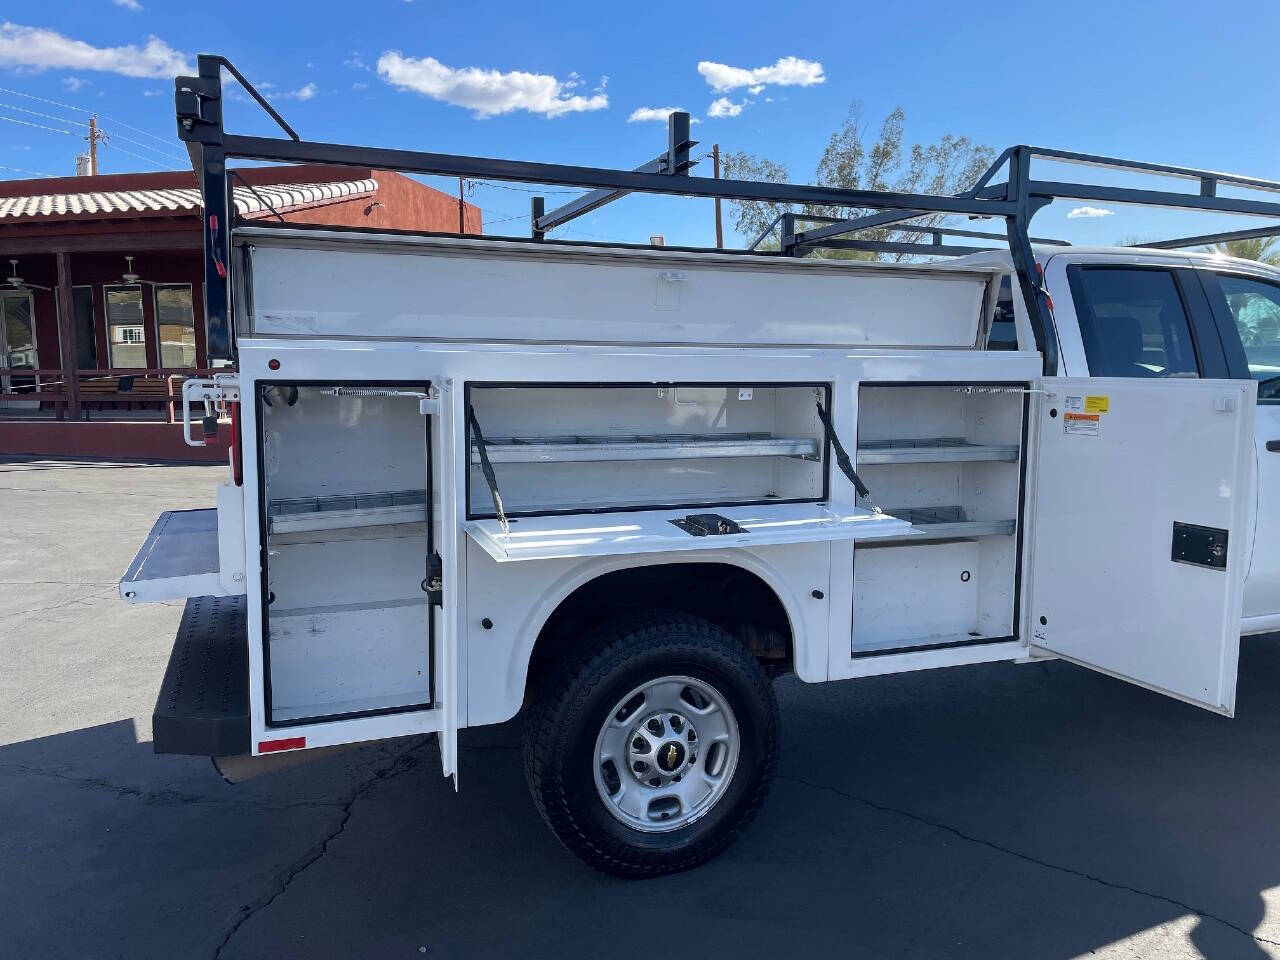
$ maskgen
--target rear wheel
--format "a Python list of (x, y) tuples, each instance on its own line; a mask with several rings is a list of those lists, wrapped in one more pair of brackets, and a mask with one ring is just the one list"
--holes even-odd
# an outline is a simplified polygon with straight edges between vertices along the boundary
[(536, 804), (557, 837), (577, 856), (598, 869), (621, 876), (651, 876), (687, 869), (714, 857), (736, 839), (761, 806), (776, 767), (777, 705), (770, 683), (757, 662), (732, 635), (711, 623), (678, 612), (648, 611), (613, 620), (589, 632), (577, 654), (546, 687), (531, 713), (525, 736), (525, 769)]

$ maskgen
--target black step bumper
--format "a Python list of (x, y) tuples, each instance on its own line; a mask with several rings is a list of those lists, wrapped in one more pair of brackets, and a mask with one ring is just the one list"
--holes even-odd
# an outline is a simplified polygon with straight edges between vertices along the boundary
[(246, 597), (200, 597), (188, 598), (153, 714), (153, 745), (156, 753), (207, 756), (236, 756), (250, 753), (249, 680)]

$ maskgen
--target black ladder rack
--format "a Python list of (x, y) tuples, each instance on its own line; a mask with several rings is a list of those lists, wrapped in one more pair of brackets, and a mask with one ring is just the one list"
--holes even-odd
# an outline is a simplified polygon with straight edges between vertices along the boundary
[[(840, 210), (877, 211), (795, 232), (793, 219), (783, 234), (780, 255), (802, 255), (811, 249), (877, 243), (849, 239), (850, 234), (937, 214), (1004, 220), (1005, 231), (987, 236), (1006, 240), (1046, 375), (1057, 374), (1058, 356), (1053, 314), (1038, 271), (1028, 227), (1036, 212), (1057, 198), (1176, 208), (1265, 217), (1280, 223), (1280, 202), (1220, 195), (1220, 187), (1280, 194), (1280, 181), (1024, 145), (1008, 147), (968, 191), (952, 196), (691, 177), (689, 116), (678, 112), (669, 119), (668, 151), (638, 169), (624, 170), (304, 141), (223, 56), (199, 55), (197, 76), (175, 78), (175, 101), (178, 137), (187, 145), (200, 187), (205, 211), (205, 307), (209, 359), (234, 360), (231, 289), (230, 227), (234, 211), (227, 162), (231, 158), (292, 163), (310, 162), (362, 166), (411, 173), (577, 187), (591, 192), (548, 214), (541, 197), (534, 197), (531, 236), (545, 243), (544, 231), (632, 192), (771, 202)], [(1198, 193), (1031, 179), (1033, 158), (1174, 178), (1195, 183)], [(222, 68), (234, 76), (287, 134), (289, 139), (229, 134), (223, 126)], [(895, 252), (938, 253), (948, 248), (937, 240), (946, 235), (970, 235), (950, 228), (918, 228), (935, 238), (935, 243), (909, 245)], [(1180, 247), (1230, 238), (1225, 235), (1211, 235), (1150, 244)], [(1269, 226), (1261, 236), (1280, 232), (1280, 226)], [(813, 223), (829, 218), (799, 216)]]

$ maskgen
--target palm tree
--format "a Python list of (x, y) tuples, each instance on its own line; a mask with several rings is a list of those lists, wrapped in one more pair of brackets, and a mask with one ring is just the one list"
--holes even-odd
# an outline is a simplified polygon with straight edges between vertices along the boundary
[(1205, 248), (1206, 252), (1243, 259), (1258, 261), (1270, 265), (1280, 265), (1280, 248), (1277, 248), (1277, 236), (1249, 238), (1223, 241)]

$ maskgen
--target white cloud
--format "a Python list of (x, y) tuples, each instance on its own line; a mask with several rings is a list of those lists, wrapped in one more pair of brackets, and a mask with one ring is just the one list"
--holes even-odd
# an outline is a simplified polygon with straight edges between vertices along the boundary
[(564, 83), (553, 76), (516, 71), (506, 73), (472, 67), (456, 69), (446, 66), (432, 57), (418, 58), (406, 57), (394, 50), (382, 54), (377, 63), (377, 73), (387, 82), (403, 90), (410, 90), (449, 104), (473, 110), (480, 119), (520, 110), (551, 117), (567, 113), (598, 110), (608, 106), (608, 96), (602, 92), (587, 96), (567, 93), (578, 82), (574, 74)]
[(71, 92), (77, 92), (90, 82), (74, 76), (69, 76), (62, 79), (63, 85)]
[(143, 90), (143, 96), (148, 98), (163, 95), (167, 92), (163, 90)]
[(779, 59), (774, 65), (750, 69), (731, 66), (711, 61), (698, 62), (698, 71), (715, 92), (724, 92), (746, 86), (754, 96), (768, 84), (787, 86), (810, 86), (826, 82), (821, 63), (788, 56)]
[(143, 8), (141, 3), (136, 0), (113, 0), (114, 4), (133, 12), (140, 12)]
[(367, 89), (369, 85), (363, 82), (356, 82), (352, 84), (352, 89), (358, 91), (362, 91)]
[(319, 90), (313, 82), (309, 82), (302, 87), (293, 91), (286, 91), (272, 94), (273, 99), (295, 99), (301, 101), (307, 101), (315, 97)]
[(713, 101), (708, 108), (707, 115), (712, 118), (730, 118), (739, 116), (749, 101), (744, 101), (740, 103), (736, 103), (724, 96)]
[(1081, 206), (1072, 209), (1067, 215), (1067, 219), (1084, 219), (1105, 217), (1114, 215), (1114, 211), (1103, 208), (1088, 206)]
[(641, 107), (633, 111), (627, 119), (627, 123), (638, 122), (657, 121), (666, 122), (671, 112), (684, 112), (684, 107)]
[(347, 67), (371, 72), (371, 68), (362, 58), (359, 53), (353, 52), (350, 57), (344, 60), (343, 65)]
[(5, 21), (0, 24), (0, 67), (16, 67), (39, 71), (52, 68), (109, 72), (129, 77), (168, 78), (184, 73), (195, 73), (186, 55), (154, 36), (149, 37), (145, 46), (96, 47), (86, 42), (70, 38), (50, 29), (24, 26)]

